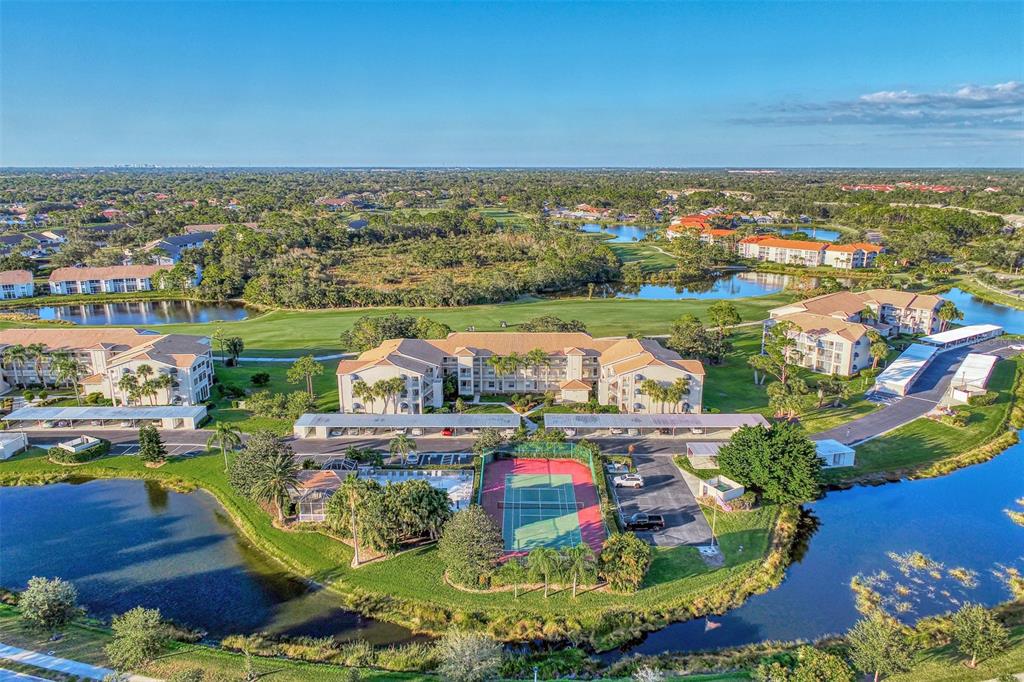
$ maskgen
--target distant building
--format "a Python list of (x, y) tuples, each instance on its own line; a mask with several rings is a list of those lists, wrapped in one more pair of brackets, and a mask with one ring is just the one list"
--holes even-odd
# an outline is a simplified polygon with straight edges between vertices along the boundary
[(171, 270), (171, 265), (121, 265), (102, 267), (75, 267), (59, 268), (53, 271), (49, 278), (50, 293), (56, 295), (114, 293), (127, 293), (154, 290), (154, 276), (159, 272)]
[(739, 241), (737, 246), (738, 252), (741, 257), (762, 261), (809, 266), (813, 267), (823, 265), (825, 261), (825, 253), (828, 243), (822, 242), (784, 239), (768, 235), (758, 235), (744, 238)]
[(831, 244), (826, 247), (824, 265), (844, 269), (857, 269), (874, 267), (879, 254), (884, 252), (884, 247), (878, 244), (860, 242), (848, 244)]
[[(873, 289), (860, 292), (838, 292), (808, 299), (770, 310), (770, 318), (784, 317), (793, 313), (806, 313), (832, 317), (836, 319), (866, 324), (875, 329), (884, 336), (892, 336), (898, 334), (931, 334), (937, 332), (941, 325), (937, 313), (944, 301), (940, 296), (926, 294), (919, 294), (890, 289)], [(866, 309), (872, 312), (872, 317), (865, 317), (861, 314)]]
[(161, 265), (173, 265), (180, 261), (184, 251), (189, 249), (200, 248), (208, 241), (216, 236), (215, 232), (204, 232), (198, 231), (189, 233), (167, 237), (153, 243), (148, 247), (148, 251), (161, 251), (162, 253), (156, 254), (156, 262)]
[(34, 286), (32, 273), (25, 270), (0, 271), (0, 299), (4, 300), (30, 297), (34, 295)]

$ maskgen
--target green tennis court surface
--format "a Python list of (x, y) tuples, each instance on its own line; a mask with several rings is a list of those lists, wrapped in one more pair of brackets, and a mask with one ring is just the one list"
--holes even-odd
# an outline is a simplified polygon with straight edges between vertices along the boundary
[(579, 545), (582, 541), (572, 474), (508, 474), (505, 479), (502, 532), (506, 551), (527, 551), (542, 546), (556, 548)]

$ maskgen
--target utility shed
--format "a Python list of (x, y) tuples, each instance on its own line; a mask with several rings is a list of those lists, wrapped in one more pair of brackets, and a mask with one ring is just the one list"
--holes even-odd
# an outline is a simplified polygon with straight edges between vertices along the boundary
[(846, 467), (855, 465), (855, 450), (850, 447), (832, 439), (823, 439), (825, 440), (815, 441), (815, 446), (818, 457), (821, 459), (825, 468)]

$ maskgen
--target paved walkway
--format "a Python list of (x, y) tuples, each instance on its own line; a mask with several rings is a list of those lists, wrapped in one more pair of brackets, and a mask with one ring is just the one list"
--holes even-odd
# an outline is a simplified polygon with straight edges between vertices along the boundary
[[(95, 680), (102, 680), (108, 676), (114, 674), (113, 670), (89, 664), (44, 654), (7, 645), (0, 644), (0, 659), (28, 665), (42, 669), (71, 675), (81, 678)], [(131, 682), (160, 682), (154, 678), (137, 675), (130, 675), (126, 678)]]
[(0, 667), (0, 682), (52, 682), (49, 680), (24, 673), (11, 671)]
[[(247, 356), (237, 358), (241, 362), (257, 362), (280, 363), (292, 363), (298, 360), (300, 357), (252, 357)], [(333, 354), (314, 356), (314, 359), (319, 362), (323, 361), (339, 359), (347, 357), (355, 357), (357, 353), (336, 353)]]

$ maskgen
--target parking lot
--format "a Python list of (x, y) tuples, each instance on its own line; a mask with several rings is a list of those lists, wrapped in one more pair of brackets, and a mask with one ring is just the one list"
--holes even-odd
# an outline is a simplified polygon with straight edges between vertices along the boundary
[(638, 472), (644, 479), (644, 487), (640, 489), (620, 488), (615, 490), (623, 520), (638, 512), (662, 515), (665, 519), (665, 528), (657, 531), (636, 533), (656, 546), (705, 545), (711, 543), (711, 528), (671, 457), (666, 455), (636, 454), (632, 458)]
[[(189, 444), (172, 444), (165, 444), (165, 446), (169, 457), (186, 457), (193, 456), (205, 453), (205, 446)], [(112, 455), (127, 456), (137, 455), (139, 451), (139, 447), (138, 443), (125, 443), (123, 444), (112, 444), (110, 451)]]

